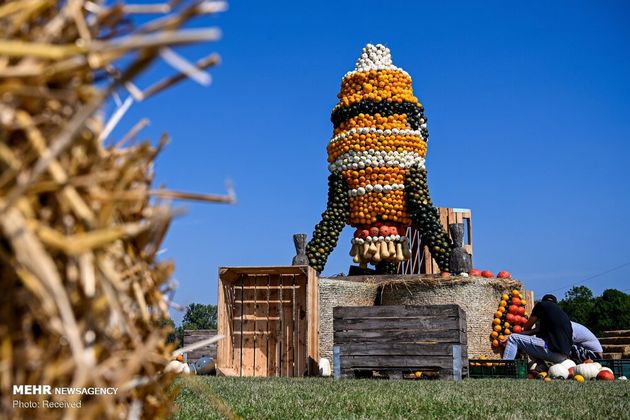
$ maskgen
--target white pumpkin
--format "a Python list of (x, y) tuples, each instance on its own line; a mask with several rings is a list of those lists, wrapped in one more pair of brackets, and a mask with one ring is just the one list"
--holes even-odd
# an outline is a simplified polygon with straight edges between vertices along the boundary
[(165, 368), (165, 372), (168, 372), (181, 373), (184, 369), (185, 364), (176, 360), (173, 360), (169, 362)]
[(602, 368), (601, 364), (597, 362), (593, 362), (592, 364), (596, 366), (597, 366), (598, 369), (602, 369)]
[(551, 366), (548, 371), (548, 375), (553, 379), (567, 379), (569, 375), (569, 371), (567, 367), (560, 363)]
[(330, 361), (326, 358), (320, 358), (319, 363), (319, 368), (320, 376), (327, 377), (331, 376), (331, 370)]
[(576, 364), (573, 360), (569, 359), (567, 359), (560, 363), (568, 369), (573, 368), (577, 365)]
[(581, 375), (585, 380), (589, 380), (595, 378), (599, 372), (601, 365), (594, 363), (584, 363), (576, 366), (574, 370), (574, 375)]

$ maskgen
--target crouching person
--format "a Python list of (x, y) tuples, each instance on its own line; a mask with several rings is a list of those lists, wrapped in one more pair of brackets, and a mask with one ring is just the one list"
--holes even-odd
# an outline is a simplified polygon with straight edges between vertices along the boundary
[[(567, 359), (570, 353), (572, 344), (572, 326), (569, 318), (557, 304), (557, 298), (552, 295), (545, 295), (539, 303), (535, 305), (528, 321), (523, 328), (523, 332), (509, 335), (504, 341), (506, 345), (503, 356), (503, 360), (514, 360), (519, 351), (525, 353), (533, 359), (559, 363)], [(532, 329), (535, 324), (537, 329)]]
[(579, 364), (588, 359), (599, 359), (603, 358), (603, 349), (597, 337), (586, 327), (576, 322), (571, 322), (573, 334), (573, 343), (570, 354), (570, 358), (576, 363)]

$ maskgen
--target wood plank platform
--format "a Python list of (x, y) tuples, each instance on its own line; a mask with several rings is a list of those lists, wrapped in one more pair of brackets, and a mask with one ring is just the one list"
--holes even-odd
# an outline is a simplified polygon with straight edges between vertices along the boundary
[(417, 371), (437, 371), (442, 378), (460, 380), (467, 369), (466, 330), (466, 315), (458, 305), (394, 305), (390, 306), (338, 307), (333, 308), (334, 346), (336, 355), (333, 366), (337, 377), (366, 377), (375, 372), (393, 378), (401, 378), (404, 374)]

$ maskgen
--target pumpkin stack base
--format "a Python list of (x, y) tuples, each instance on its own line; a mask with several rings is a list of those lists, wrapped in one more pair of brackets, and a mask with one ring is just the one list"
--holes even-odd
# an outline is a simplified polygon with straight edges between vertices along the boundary
[(386, 224), (379, 222), (372, 225), (365, 225), (357, 228), (353, 239), (350, 254), (353, 258), (354, 262), (364, 269), (370, 264), (376, 266), (382, 262), (399, 263), (409, 259), (410, 255), (409, 242), (407, 237), (397, 233), (406, 231), (405, 227), (392, 224)]

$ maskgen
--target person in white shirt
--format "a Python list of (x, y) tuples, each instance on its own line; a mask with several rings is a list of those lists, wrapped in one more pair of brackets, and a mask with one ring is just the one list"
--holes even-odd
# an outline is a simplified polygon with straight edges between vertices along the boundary
[(572, 339), (573, 343), (570, 356), (576, 363), (580, 363), (587, 359), (601, 359), (603, 356), (603, 349), (597, 337), (586, 327), (576, 322), (571, 321), (572, 329)]

